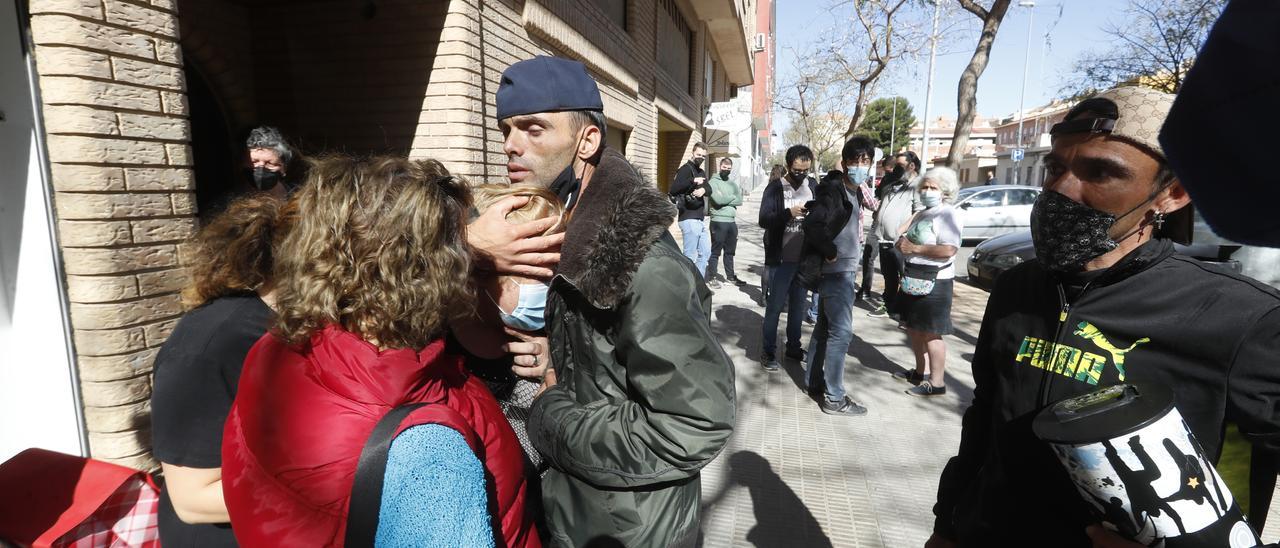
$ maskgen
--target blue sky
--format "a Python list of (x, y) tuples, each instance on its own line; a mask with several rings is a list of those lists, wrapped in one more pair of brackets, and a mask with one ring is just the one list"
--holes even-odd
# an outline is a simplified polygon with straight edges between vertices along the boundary
[[(1026, 107), (1030, 108), (1047, 102), (1056, 96), (1080, 52), (1106, 44), (1106, 36), (1101, 30), (1107, 22), (1119, 22), (1125, 2), (1121, 0), (1038, 0), (1033, 19), (1034, 26), (1027, 79)], [(1014, 113), (1018, 109), (1027, 39), (1028, 8), (1018, 7), (1015, 0), (998, 32), (987, 68), (979, 81), (977, 109), (982, 116), (1001, 117)], [(785, 93), (781, 86), (794, 74), (792, 48), (800, 50), (830, 26), (833, 16), (826, 8), (833, 0), (775, 0), (777, 4), (778, 95)], [(951, 53), (937, 56), (930, 116), (956, 116), (956, 88), (960, 74), (970, 59), (976, 40), (976, 17), (961, 10), (955, 17), (972, 18), (974, 30), (956, 40)], [(902, 77), (880, 86), (877, 96), (903, 95), (912, 104), (917, 118), (923, 118), (928, 60), (926, 53), (918, 63), (918, 78)], [(1044, 38), (1047, 26), (1057, 20), (1049, 35), (1050, 45), (1046, 50)], [(777, 112), (784, 129), (788, 121), (784, 112)], [(988, 6), (991, 0), (979, 0)]]

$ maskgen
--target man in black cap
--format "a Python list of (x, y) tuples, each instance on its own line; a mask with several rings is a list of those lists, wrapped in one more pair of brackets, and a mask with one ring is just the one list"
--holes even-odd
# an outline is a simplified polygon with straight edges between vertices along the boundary
[(943, 471), (938, 491), (934, 535), (926, 546), (1116, 546), (1116, 534), (1100, 527), (1056, 456), (1030, 429), (1033, 416), (1050, 404), (1120, 382), (1166, 385), (1175, 394), (1175, 403), (1206, 455), (1217, 460), (1228, 420), (1260, 449), (1271, 454), (1280, 448), (1280, 368), (1274, 367), (1280, 352), (1280, 292), (1252, 280), (1175, 253), (1170, 239), (1185, 239), (1190, 233), (1189, 197), (1167, 163), (1157, 135), (1172, 102), (1172, 96), (1145, 88), (1120, 87), (1079, 103), (1052, 130), (1052, 149), (1045, 159), (1046, 179), (1031, 214), (1031, 231), (1037, 259), (1023, 263), (1001, 275), (990, 296), (972, 360), (974, 399), (964, 415), (960, 448)]
[(735, 422), (734, 366), (715, 339), (709, 323), (711, 293), (667, 231), (677, 213), (671, 203), (617, 151), (604, 146), (606, 127), (598, 88), (581, 63), (550, 57), (539, 57), (514, 64), (503, 73), (497, 94), (497, 111), (512, 183), (545, 186), (556, 192), (570, 209), (559, 263), (547, 299), (550, 370), (544, 376), (543, 389), (530, 410), (527, 433), (551, 467), (541, 482), (546, 523), (552, 545), (694, 546), (699, 529), (700, 469), (722, 450)]

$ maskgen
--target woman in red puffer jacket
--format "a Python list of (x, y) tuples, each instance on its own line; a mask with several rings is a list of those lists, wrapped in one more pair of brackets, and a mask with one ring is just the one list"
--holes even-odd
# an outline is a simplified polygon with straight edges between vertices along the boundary
[(277, 255), (277, 326), (254, 346), (246, 359), (235, 404), (226, 423), (223, 446), (223, 487), (236, 539), (245, 546), (340, 546), (345, 538), (353, 479), (363, 447), (376, 423), (394, 407), (427, 402), (399, 423), (389, 451), (376, 530), (377, 544), (539, 546), (539, 541), (526, 505), (526, 486), (520, 445), (491, 394), (480, 380), (465, 373), (460, 352), (445, 341), (446, 326), (473, 311), (474, 292), (466, 280), (470, 267), (464, 220), (470, 204), (469, 191), (437, 162), (386, 157), (363, 160), (335, 157), (316, 161), (304, 186), (295, 194), (297, 220)]

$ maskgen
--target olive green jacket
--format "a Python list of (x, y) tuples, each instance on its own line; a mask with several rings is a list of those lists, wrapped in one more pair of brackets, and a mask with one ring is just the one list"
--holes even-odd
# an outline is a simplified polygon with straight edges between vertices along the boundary
[(734, 366), (713, 335), (709, 321), (711, 293), (667, 231), (677, 211), (620, 153), (608, 148), (568, 222), (558, 273), (553, 279), (547, 305), (550, 348), (559, 383), (536, 399), (530, 411), (528, 431), (531, 441), (552, 467), (542, 479), (542, 498), (552, 546), (582, 546), (595, 543), (633, 547), (693, 546), (699, 529), (700, 469), (718, 455), (732, 432), (735, 420)]

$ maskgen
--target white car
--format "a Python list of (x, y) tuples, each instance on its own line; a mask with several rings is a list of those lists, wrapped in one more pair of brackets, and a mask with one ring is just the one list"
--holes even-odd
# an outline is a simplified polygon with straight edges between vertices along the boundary
[(962, 237), (966, 240), (983, 240), (1000, 235), (1029, 230), (1032, 206), (1042, 190), (1037, 187), (1014, 185), (990, 185), (964, 188), (960, 190), (955, 206), (959, 209), (964, 223)]

